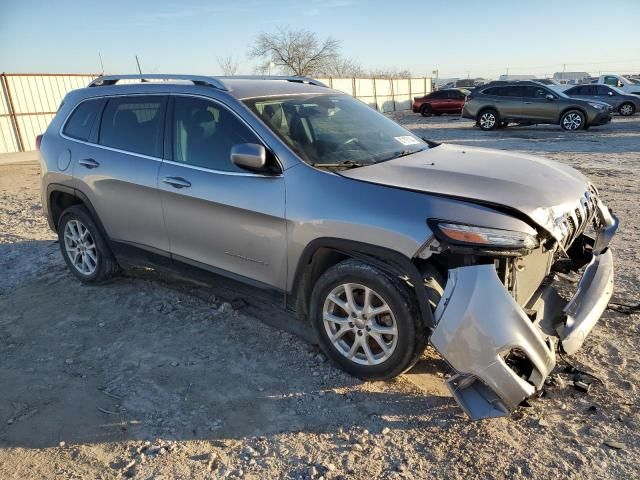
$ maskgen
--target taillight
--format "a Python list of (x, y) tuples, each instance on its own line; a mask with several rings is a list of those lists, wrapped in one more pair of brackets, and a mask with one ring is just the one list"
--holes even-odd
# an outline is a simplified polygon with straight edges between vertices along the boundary
[(36, 136), (35, 141), (36, 150), (40, 150), (41, 143), (42, 139), (42, 134)]

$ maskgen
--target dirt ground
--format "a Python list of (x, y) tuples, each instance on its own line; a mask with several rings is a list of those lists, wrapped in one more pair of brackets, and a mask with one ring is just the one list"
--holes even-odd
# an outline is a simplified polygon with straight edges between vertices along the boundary
[[(579, 378), (559, 360), (555, 381), (540, 398), (505, 418), (472, 423), (465, 417), (443, 387), (444, 364), (431, 349), (411, 372), (391, 382), (363, 383), (332, 367), (311, 343), (308, 328), (268, 304), (240, 301), (237, 293), (221, 284), (213, 287), (190, 283), (151, 271), (128, 272), (104, 287), (82, 286), (65, 268), (54, 236), (41, 215), (38, 164), (0, 165), (0, 478), (240, 478), (342, 479), (403, 478), (633, 478), (640, 467), (640, 345), (640, 315), (608, 310), (578, 354), (568, 361), (594, 375), (589, 393), (579, 392), (572, 383)], [(409, 112), (392, 115), (418, 134), (435, 140), (536, 153), (575, 166), (594, 180), (605, 200), (622, 219), (613, 247), (616, 260), (616, 301), (632, 305), (639, 302), (640, 118), (617, 119), (610, 125), (572, 134), (553, 126), (517, 127), (485, 134), (453, 115), (425, 119)]]

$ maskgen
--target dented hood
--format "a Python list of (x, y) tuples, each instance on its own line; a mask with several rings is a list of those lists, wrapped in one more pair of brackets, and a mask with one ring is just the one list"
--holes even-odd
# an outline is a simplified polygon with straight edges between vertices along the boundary
[(437, 147), (389, 161), (341, 172), (344, 177), (395, 187), (454, 197), (517, 209), (549, 232), (554, 231), (554, 220), (575, 207), (579, 200), (590, 187), (586, 177), (571, 167), (541, 157), (520, 153), (448, 144), (443, 144)]

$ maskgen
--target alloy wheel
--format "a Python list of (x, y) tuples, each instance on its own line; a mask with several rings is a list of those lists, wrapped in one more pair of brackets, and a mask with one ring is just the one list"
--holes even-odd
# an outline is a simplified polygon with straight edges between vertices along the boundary
[(323, 308), (323, 322), (326, 333), (333, 347), (342, 355), (351, 361), (363, 365), (378, 365), (387, 360), (395, 351), (398, 339), (398, 333), (397, 324), (393, 313), (387, 302), (379, 294), (369, 287), (354, 283), (345, 283), (336, 287), (330, 292), (325, 300)]
[(632, 114), (633, 113), (633, 109), (632, 105), (628, 104), (623, 104), (620, 108), (620, 114), (624, 116), (628, 116)]
[(495, 115), (491, 112), (486, 112), (481, 115), (480, 120), (480, 124), (481, 128), (486, 129), (490, 129), (494, 127), (496, 123), (496, 119)]
[(577, 130), (581, 128), (583, 122), (583, 118), (579, 113), (571, 112), (563, 117), (563, 127), (567, 130)]
[(64, 238), (65, 250), (71, 263), (76, 270), (83, 275), (88, 276), (93, 274), (97, 268), (98, 260), (97, 248), (93, 238), (88, 229), (81, 221), (73, 219), (66, 223), (64, 234)]

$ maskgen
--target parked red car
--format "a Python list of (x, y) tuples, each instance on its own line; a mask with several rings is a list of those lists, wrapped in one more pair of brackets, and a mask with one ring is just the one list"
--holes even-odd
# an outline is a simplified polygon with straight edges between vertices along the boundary
[(444, 89), (432, 92), (424, 97), (414, 97), (413, 108), (414, 113), (420, 113), (424, 116), (437, 115), (444, 113), (461, 113), (466, 98), (471, 92), (466, 89), (460, 88), (458, 89)]

